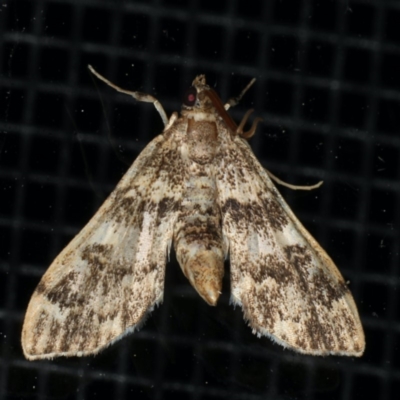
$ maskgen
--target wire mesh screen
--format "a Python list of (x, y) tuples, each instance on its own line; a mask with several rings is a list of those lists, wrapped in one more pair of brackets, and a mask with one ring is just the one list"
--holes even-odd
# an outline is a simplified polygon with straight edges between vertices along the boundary
[[(0, 3), (0, 334), (0, 399), (170, 399), (395, 399), (400, 397), (400, 317), (399, 296), (400, 110), (400, 3), (396, 1), (278, 0), (257, 1), (225, 0), (40, 1), (15, 1)], [(348, 282), (361, 315), (366, 335), (366, 353), (360, 358), (306, 356), (283, 349), (266, 338), (257, 338), (244, 321), (240, 307), (234, 308), (229, 304), (229, 261), (226, 265), (223, 293), (216, 308), (207, 306), (183, 276), (172, 252), (167, 267), (163, 304), (150, 315), (142, 328), (93, 357), (25, 361), (20, 344), (22, 321), (31, 294), (51, 261), (90, 219), (146, 144), (164, 129), (155, 107), (118, 93), (92, 77), (87, 68), (88, 63), (121, 88), (152, 94), (163, 104), (168, 114), (181, 109), (181, 96), (197, 74), (202, 73), (224, 100), (239, 93), (253, 76), (258, 80), (231, 114), (236, 122), (252, 107), (263, 120), (250, 144), (263, 165), (286, 182), (309, 185), (324, 179), (324, 186), (308, 193), (278, 188), (299, 218), (332, 257)]]

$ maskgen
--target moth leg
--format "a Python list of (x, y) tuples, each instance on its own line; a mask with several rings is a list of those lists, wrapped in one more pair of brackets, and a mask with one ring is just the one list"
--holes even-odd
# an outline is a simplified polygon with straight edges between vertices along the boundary
[(252, 137), (256, 131), (257, 125), (261, 120), (262, 122), (262, 118), (256, 118), (253, 123), (252, 126), (249, 131), (243, 133), (243, 129), (245, 124), (246, 123), (249, 116), (249, 115), (255, 110), (251, 109), (246, 112), (246, 113), (243, 118), (236, 131), (237, 134), (243, 138), (248, 139)]
[(142, 93), (143, 92), (131, 91), (125, 90), (114, 84), (100, 74), (90, 65), (88, 65), (89, 70), (98, 78), (117, 91), (131, 96), (137, 100), (137, 101), (153, 103), (160, 116), (163, 121), (165, 127), (168, 123), (168, 119), (165, 111), (160, 102), (154, 97), (148, 94)]
[(242, 91), (238, 96), (228, 99), (227, 103), (224, 106), (225, 110), (228, 110), (229, 108), (234, 106), (238, 104), (241, 99), (244, 95), (250, 88), (254, 83), (256, 80), (254, 77), (249, 83)]
[(323, 183), (323, 181), (320, 181), (316, 184), (308, 186), (303, 186), (293, 185), (288, 183), (281, 180), (273, 174), (268, 170), (264, 168), (270, 178), (276, 182), (281, 185), (289, 188), (293, 190), (313, 190), (320, 187)]

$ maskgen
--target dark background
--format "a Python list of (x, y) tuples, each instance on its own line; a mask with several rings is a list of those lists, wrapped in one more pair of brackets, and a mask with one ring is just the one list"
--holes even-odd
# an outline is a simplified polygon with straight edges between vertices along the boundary
[[(399, 305), (400, 135), (400, 1), (347, 1), (315, 0), (291, 1), (208, 0), (76, 1), (3, 1), (0, 5), (0, 399), (329, 399), (400, 399), (400, 309)], [(205, 73), (209, 82), (225, 99), (238, 94), (253, 76), (258, 81), (232, 113), (237, 122), (250, 107), (264, 119), (251, 143), (262, 164), (286, 181), (296, 184), (311, 184), (324, 179), (324, 186), (309, 193), (280, 189), (299, 218), (333, 258), (349, 283), (360, 312), (366, 335), (367, 350), (362, 358), (303, 356), (281, 348), (265, 338), (258, 339), (244, 323), (241, 310), (229, 306), (229, 276), (217, 308), (208, 307), (186, 281), (173, 257), (167, 267), (164, 304), (151, 314), (143, 328), (95, 357), (29, 362), (21, 355), (20, 336), (23, 316), (31, 294), (50, 262), (85, 224), (120, 179), (129, 164), (162, 129), (162, 122), (152, 105), (140, 103), (109, 88), (91, 77), (86, 67), (89, 63), (112, 81), (125, 88), (154, 94), (169, 113), (180, 109), (181, 97), (197, 73)]]

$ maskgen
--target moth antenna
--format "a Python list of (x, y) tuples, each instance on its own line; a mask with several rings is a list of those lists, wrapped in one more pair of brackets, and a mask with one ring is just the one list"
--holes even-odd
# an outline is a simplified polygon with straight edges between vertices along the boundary
[(255, 82), (256, 80), (254, 77), (249, 83), (242, 91), (238, 96), (228, 99), (227, 103), (224, 106), (225, 110), (228, 110), (229, 108), (234, 106), (237, 105), (244, 95), (250, 88)]
[(165, 127), (167, 126), (168, 122), (168, 118), (164, 109), (160, 102), (154, 97), (150, 95), (141, 92), (133, 91), (129, 91), (122, 88), (114, 84), (100, 74), (90, 65), (88, 65), (89, 70), (99, 79), (104, 82), (109, 86), (121, 93), (127, 94), (133, 97), (138, 101), (143, 102), (147, 102), (152, 103), (160, 115)]
[(320, 181), (316, 184), (308, 186), (305, 186), (293, 185), (283, 181), (273, 174), (268, 170), (264, 168), (270, 178), (276, 182), (281, 185), (289, 188), (293, 190), (313, 190), (319, 188), (323, 183), (323, 181)]

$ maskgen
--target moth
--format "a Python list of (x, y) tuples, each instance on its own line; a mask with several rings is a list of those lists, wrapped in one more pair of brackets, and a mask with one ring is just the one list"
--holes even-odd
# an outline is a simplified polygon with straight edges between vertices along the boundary
[(231, 303), (242, 307), (245, 318), (255, 334), (268, 337), (280, 345), (304, 354), (361, 356), (365, 346), (363, 330), (354, 300), (342, 276), (331, 259), (297, 219), (272, 182), (275, 177), (264, 169), (253, 153), (246, 140), (254, 134), (259, 119), (255, 120), (249, 132), (242, 131), (251, 111), (247, 112), (238, 126), (226, 111), (238, 102), (254, 79), (240, 95), (224, 104), (214, 90), (208, 86), (204, 75), (197, 76), (185, 96), (180, 114), (174, 112), (169, 119), (160, 103), (152, 96), (137, 92), (126, 91), (114, 85), (89, 66), (92, 73), (115, 89), (154, 104), (165, 124), (163, 132), (148, 144), (95, 215), (54, 261), (42, 278), (33, 294), (26, 312), (22, 333), (23, 352), (28, 360), (49, 359), (60, 356), (80, 356), (93, 355), (139, 327), (149, 312), (163, 300), (164, 282), (166, 262), (172, 246), (183, 273), (202, 298), (211, 306), (215, 306), (221, 293), (225, 258), (230, 257)]

